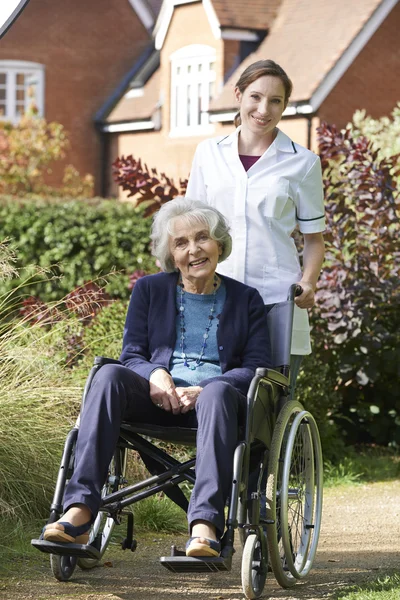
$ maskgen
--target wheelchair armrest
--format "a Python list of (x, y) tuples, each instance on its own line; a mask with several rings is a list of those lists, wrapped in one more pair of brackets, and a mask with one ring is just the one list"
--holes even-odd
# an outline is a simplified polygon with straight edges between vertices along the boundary
[(289, 381), (288, 377), (277, 371), (273, 369), (263, 368), (260, 367), (255, 370), (257, 375), (266, 379), (274, 383), (283, 387), (289, 387)]
[(96, 356), (94, 360), (94, 365), (102, 366), (106, 364), (123, 364), (118, 360), (106, 357), (98, 356)]

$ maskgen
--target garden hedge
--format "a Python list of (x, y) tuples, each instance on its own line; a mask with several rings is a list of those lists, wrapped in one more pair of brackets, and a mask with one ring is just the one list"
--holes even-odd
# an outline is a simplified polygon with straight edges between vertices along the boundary
[[(149, 235), (151, 220), (143, 217), (143, 209), (134, 208), (131, 204), (97, 198), (89, 200), (62, 200), (34, 198), (23, 199), (7, 196), (0, 196), (0, 241), (9, 238), (17, 248), (18, 267), (23, 268), (29, 265), (37, 265), (46, 269), (52, 265), (51, 273), (57, 277), (49, 277), (43, 274), (35, 278), (25, 291), (38, 296), (44, 301), (59, 299), (76, 287), (86, 282), (108, 274), (114, 270), (119, 274), (109, 278), (107, 290), (114, 297), (128, 298), (130, 292), (128, 288), (129, 276), (133, 271), (140, 269), (151, 272), (157, 269), (149, 248)], [(3, 291), (6, 284), (2, 284)]]

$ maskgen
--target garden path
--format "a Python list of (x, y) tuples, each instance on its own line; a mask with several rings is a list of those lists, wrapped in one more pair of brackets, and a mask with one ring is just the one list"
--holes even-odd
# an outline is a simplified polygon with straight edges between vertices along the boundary
[[(387, 482), (328, 489), (325, 494), (322, 530), (318, 552), (313, 569), (307, 579), (298, 583), (290, 590), (282, 590), (270, 575), (262, 598), (273, 600), (306, 600), (335, 599), (340, 589), (356, 584), (362, 586), (389, 571), (400, 570), (400, 481)], [(170, 536), (150, 535), (138, 537), (138, 548), (135, 554), (123, 552), (116, 548), (107, 553), (102, 566), (91, 571), (81, 571), (77, 569), (71, 581), (65, 584), (53, 580), (46, 555), (38, 555), (21, 563), (18, 574), (0, 582), (0, 600), (235, 600), (242, 600), (240, 577), (240, 551), (235, 554), (232, 573), (201, 576), (173, 576), (158, 564), (158, 556), (168, 553), (172, 540), (184, 545), (185, 538), (174, 539)], [(393, 593), (393, 600), (400, 600), (400, 591)]]

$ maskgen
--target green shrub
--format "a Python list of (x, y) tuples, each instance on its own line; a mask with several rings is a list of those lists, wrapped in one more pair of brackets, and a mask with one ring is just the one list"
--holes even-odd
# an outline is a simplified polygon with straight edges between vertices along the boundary
[(319, 128), (319, 140), (325, 183), (327, 226), (327, 261), (319, 282), (317, 295), (318, 303), (312, 315), (312, 334), (316, 361), (313, 376), (315, 381), (319, 372), (325, 383), (323, 387), (312, 389), (313, 409), (320, 402), (335, 420), (347, 444), (376, 442), (385, 445), (400, 445), (400, 398), (397, 390), (400, 371), (400, 255), (398, 250), (400, 199), (394, 181), (399, 175), (400, 165), (395, 157), (382, 158), (369, 139), (362, 136), (355, 138), (350, 128), (338, 133), (335, 127), (324, 125)]
[(105, 356), (117, 359), (121, 352), (123, 332), (128, 305), (128, 301), (121, 300), (117, 300), (102, 309), (85, 329), (83, 335), (84, 345), (87, 353), (93, 356)]
[[(20, 200), (14, 197), (0, 197), (0, 239), (10, 238), (18, 249), (18, 259), (17, 266), (20, 268), (35, 264), (46, 269), (52, 267), (51, 271), (56, 277), (45, 276), (31, 283), (24, 289), (24, 293), (38, 296), (44, 301), (59, 299), (76, 287), (103, 275), (113, 272), (118, 273), (110, 278), (107, 290), (113, 297), (129, 298), (130, 293), (128, 287), (129, 275), (138, 268), (149, 272), (157, 270), (149, 246), (149, 235), (151, 220), (143, 218), (142, 210), (134, 207), (130, 204), (96, 198), (90, 201), (74, 200), (41, 200), (36, 198)], [(3, 283), (0, 292), (10, 288), (10, 283)]]

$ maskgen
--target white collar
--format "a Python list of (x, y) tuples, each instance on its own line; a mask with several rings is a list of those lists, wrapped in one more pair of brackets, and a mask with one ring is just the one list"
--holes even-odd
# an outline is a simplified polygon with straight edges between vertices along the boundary
[[(278, 132), (273, 144), (277, 150), (282, 152), (297, 153), (295, 146), (291, 139), (278, 128)], [(238, 143), (238, 136), (241, 129), (241, 125), (239, 125), (234, 132), (218, 141), (216, 145), (234, 145), (237, 149)]]

